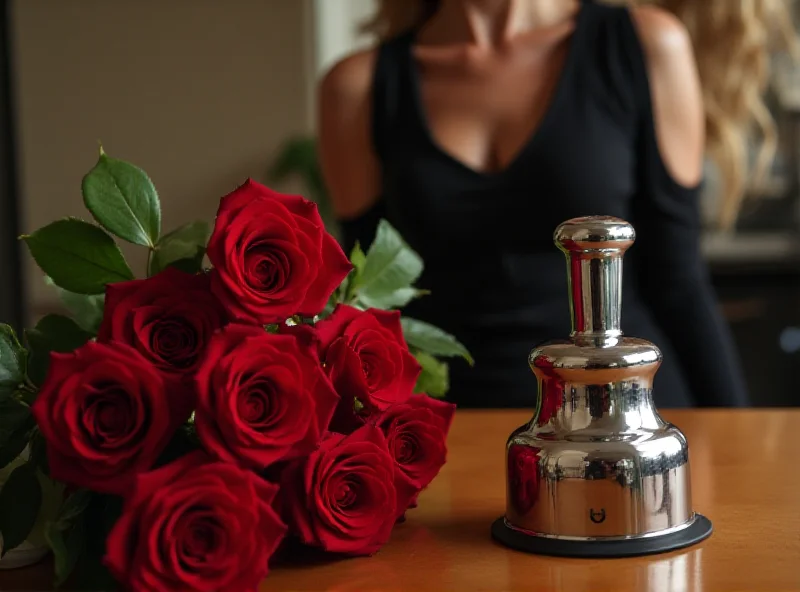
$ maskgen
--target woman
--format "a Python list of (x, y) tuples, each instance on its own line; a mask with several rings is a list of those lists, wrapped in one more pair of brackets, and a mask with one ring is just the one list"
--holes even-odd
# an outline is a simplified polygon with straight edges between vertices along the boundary
[[(459, 337), (474, 355), (476, 366), (452, 365), (450, 398), (461, 406), (532, 406), (537, 386), (525, 359), (535, 343), (569, 333), (564, 259), (552, 244), (552, 231), (562, 220), (583, 215), (614, 215), (633, 222), (639, 238), (625, 259), (623, 331), (656, 343), (665, 355), (653, 392), (658, 406), (746, 405), (747, 397), (731, 340), (719, 313), (699, 249), (698, 199), (707, 129), (711, 153), (717, 155), (726, 183), (723, 221), (730, 223), (742, 192), (744, 138), (738, 132), (755, 116), (766, 127), (765, 110), (756, 91), (765, 66), (759, 33), (770, 14), (755, 0), (673, 0), (674, 7), (712, 35), (721, 31), (734, 38), (703, 40), (711, 53), (702, 58), (705, 98), (687, 29), (670, 12), (651, 6), (628, 8), (581, 0), (384, 0), (372, 27), (384, 39), (378, 47), (346, 58), (327, 74), (320, 89), (320, 144), (324, 174), (347, 244), (371, 242), (378, 219), (389, 219), (427, 263), (419, 285), (432, 292), (405, 309), (405, 314), (433, 322)], [(736, 67), (741, 82), (732, 86), (719, 68)], [(714, 94), (723, 87), (731, 96)]]

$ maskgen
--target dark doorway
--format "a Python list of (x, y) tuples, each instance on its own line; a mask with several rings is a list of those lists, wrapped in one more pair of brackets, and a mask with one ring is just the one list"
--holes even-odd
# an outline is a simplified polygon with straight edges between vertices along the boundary
[(8, 323), (18, 331), (22, 329), (25, 317), (23, 290), (23, 279), (21, 265), (21, 250), (18, 238), (20, 231), (20, 202), (18, 190), (15, 129), (16, 120), (14, 106), (11, 16), (11, 2), (3, 1), (0, 13), (0, 220), (0, 321)]

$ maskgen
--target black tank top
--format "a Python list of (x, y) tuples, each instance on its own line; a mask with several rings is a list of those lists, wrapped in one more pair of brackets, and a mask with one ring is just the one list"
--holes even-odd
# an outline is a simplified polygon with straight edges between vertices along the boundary
[(413, 50), (414, 32), (383, 43), (379, 48), (373, 83), (373, 144), (381, 166), (382, 194), (374, 206), (359, 218), (342, 221), (343, 241), (348, 250), (356, 240), (367, 246), (372, 241), (378, 219), (385, 217), (424, 259), (426, 267), (418, 285), (432, 293), (406, 307), (404, 314), (434, 323), (457, 336), (474, 353), (475, 367), (452, 361), (450, 399), (463, 407), (535, 406), (537, 383), (526, 362), (530, 349), (540, 341), (568, 336), (570, 325), (564, 256), (552, 245), (554, 227), (571, 217), (608, 214), (629, 220), (637, 230), (637, 241), (625, 257), (622, 327), (625, 334), (650, 340), (664, 352), (664, 362), (656, 377), (654, 395), (658, 406), (745, 405), (746, 392), (729, 334), (718, 310), (700, 250), (699, 188), (682, 187), (668, 174), (657, 148), (644, 55), (628, 9), (586, 2), (580, 9), (567, 56), (549, 108), (532, 136), (510, 165), (499, 173), (478, 173), (444, 151), (432, 137), (424, 113)]

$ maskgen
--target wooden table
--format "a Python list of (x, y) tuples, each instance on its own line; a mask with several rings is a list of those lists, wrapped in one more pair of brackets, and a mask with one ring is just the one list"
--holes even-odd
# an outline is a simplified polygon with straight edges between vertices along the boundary
[[(390, 543), (373, 558), (342, 560), (302, 567), (276, 567), (262, 585), (261, 592), (285, 590), (346, 592), (391, 591), (566, 591), (652, 592), (739, 591), (745, 592), (800, 591), (800, 410), (706, 410), (663, 412), (664, 416), (685, 431), (690, 443), (695, 509), (710, 517), (716, 529), (712, 537), (698, 546), (669, 554), (630, 559), (604, 560), (579, 560), (533, 556), (509, 550), (494, 543), (489, 536), (490, 523), (504, 512), (503, 445), (509, 432), (529, 419), (531, 413), (516, 411), (459, 411), (451, 432), (449, 462), (429, 490), (420, 497), (420, 507), (410, 512), (408, 522), (397, 527)], [(48, 590), (45, 566), (0, 574), (0, 590)]]
[(695, 547), (665, 555), (615, 560), (579, 560), (534, 556), (512, 551), (493, 543), (488, 533), (492, 520), (503, 514), (505, 501), (503, 447), (510, 431), (530, 419), (531, 413), (516, 411), (458, 411), (450, 436), (448, 464), (403, 525), (397, 527), (390, 543), (374, 558), (341, 561), (314, 567), (274, 569), (262, 586), (262, 592), (282, 590), (354, 592), (379, 591), (527, 591), (690, 592), (701, 591), (784, 592), (800, 590), (800, 418), (800, 410), (695, 410), (664, 412), (663, 416), (683, 429), (689, 440), (695, 510), (706, 514), (714, 523), (715, 531), (711, 538)]

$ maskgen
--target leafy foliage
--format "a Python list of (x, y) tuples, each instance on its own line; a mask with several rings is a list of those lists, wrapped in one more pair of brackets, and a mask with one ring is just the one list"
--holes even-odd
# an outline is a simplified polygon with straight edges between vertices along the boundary
[(56, 520), (48, 523), (45, 532), (46, 541), (54, 556), (55, 586), (58, 587), (64, 584), (73, 571), (79, 558), (85, 549), (86, 537), (86, 527), (84, 513), (95, 495), (85, 490), (77, 490), (68, 497), (62, 506)]
[(0, 325), (0, 401), (13, 394), (24, 381), (25, 377), (25, 370), (27, 354), (20, 344), (13, 329), (7, 325)]
[(475, 362), (464, 345), (457, 341), (454, 336), (428, 323), (408, 317), (402, 317), (401, 322), (406, 340), (409, 345), (417, 349), (437, 356), (448, 357), (461, 357), (471, 365)]
[(51, 278), (45, 276), (45, 282), (53, 288), (64, 306), (72, 316), (73, 320), (84, 330), (95, 336), (102, 321), (105, 296), (104, 294), (92, 295), (79, 294), (65, 290), (55, 285)]
[[(47, 315), (25, 334), (28, 350), (23, 347), (10, 327), (0, 324), (0, 465), (9, 475), (0, 492), (0, 532), (5, 543), (3, 554), (31, 537), (43, 538), (54, 553), (55, 585), (62, 586), (67, 580), (83, 589), (108, 589), (114, 582), (101, 562), (106, 536), (120, 513), (121, 499), (81, 490), (73, 491), (63, 503), (63, 484), (50, 480), (46, 445), (29, 407), (46, 378), (51, 352), (69, 353), (95, 337), (103, 317), (104, 295), (107, 284), (131, 280), (135, 277), (113, 237), (147, 248), (149, 255), (146, 273), (149, 277), (173, 266), (190, 273), (201, 273), (211, 227), (203, 221), (188, 223), (162, 235), (160, 201), (154, 185), (146, 173), (134, 165), (108, 156), (102, 150), (97, 163), (82, 181), (83, 202), (97, 224), (71, 218), (58, 220), (22, 238), (71, 316)], [(425, 269), (421, 258), (386, 220), (381, 220), (373, 243), (366, 252), (357, 244), (350, 255), (354, 269), (332, 296), (327, 313), (339, 302), (360, 308), (400, 309), (428, 292), (415, 286)], [(445, 397), (449, 387), (449, 367), (444, 358), (460, 356), (472, 364), (470, 352), (450, 334), (421, 320), (402, 318), (406, 341), (422, 368), (415, 390), (436, 397)], [(329, 202), (320, 171), (313, 139), (300, 139), (290, 142), (270, 172), (271, 179), (282, 180), (296, 174), (302, 177), (324, 220), (331, 222)], [(166, 462), (198, 446), (192, 425), (175, 436), (159, 462)], [(47, 483), (57, 485), (59, 505), (44, 513), (49, 503)], [(296, 323), (313, 324), (315, 319), (294, 319)], [(265, 330), (278, 331), (278, 325), (269, 325)]]
[(158, 242), (161, 229), (161, 214), (159, 198), (152, 182), (142, 170), (132, 164), (108, 157), (101, 147), (98, 161), (94, 168), (84, 177), (82, 184), (84, 203), (97, 222), (114, 235), (135, 244), (152, 247)]
[(184, 225), (163, 236), (154, 249), (149, 268), (149, 275), (155, 275), (169, 266), (173, 266), (190, 273), (196, 273), (201, 270), (203, 259), (205, 255), (207, 242), (211, 233), (208, 223), (199, 221)]
[(449, 370), (448, 365), (429, 354), (424, 352), (416, 352), (416, 358), (422, 369), (415, 388), (415, 392), (420, 393), (424, 393), (432, 397), (439, 398), (445, 396), (449, 389)]
[[(426, 295), (427, 291), (416, 288), (414, 284), (422, 274), (424, 267), (421, 258), (402, 238), (387, 220), (381, 220), (374, 241), (366, 253), (357, 243), (349, 256), (354, 269), (333, 296), (327, 312), (329, 313), (337, 303), (345, 303), (362, 309), (375, 308), (386, 310), (404, 307), (414, 299)], [(461, 357), (473, 365), (473, 360), (466, 347), (454, 337), (441, 329), (420, 320), (402, 317), (401, 321), (406, 341), (422, 367), (422, 371), (416, 386), (416, 392), (423, 392), (436, 397), (444, 397), (449, 389), (449, 367), (438, 357)]]
[(305, 186), (309, 198), (317, 204), (322, 218), (329, 232), (337, 237), (338, 231), (333, 214), (330, 199), (322, 175), (315, 138), (306, 136), (299, 136), (290, 139), (282, 146), (276, 159), (268, 171), (267, 176), (270, 182), (281, 183), (293, 177), (299, 178)]
[(14, 461), (23, 452), (29, 441), (29, 436), (35, 425), (35, 421), (28, 406), (24, 403), (13, 398), (7, 398), (0, 401), (0, 469), (4, 468)]
[(24, 463), (13, 470), (0, 491), (0, 534), (2, 534), (3, 544), (2, 555), (23, 543), (32, 530), (40, 509), (42, 498), (42, 493), (35, 466), (29, 463)]
[(41, 385), (46, 377), (51, 352), (67, 353), (73, 351), (91, 339), (93, 335), (81, 328), (74, 320), (67, 317), (55, 314), (50, 314), (41, 319), (34, 329), (26, 331), (26, 337), (30, 350), (30, 358), (28, 364), (28, 376), (37, 385)]
[(134, 275), (112, 237), (100, 228), (87, 222), (73, 218), (68, 218), (53, 222), (29, 235), (22, 237), (39, 267), (50, 277), (57, 286), (69, 291), (87, 295), (99, 294), (103, 293), (107, 284), (134, 279)]

